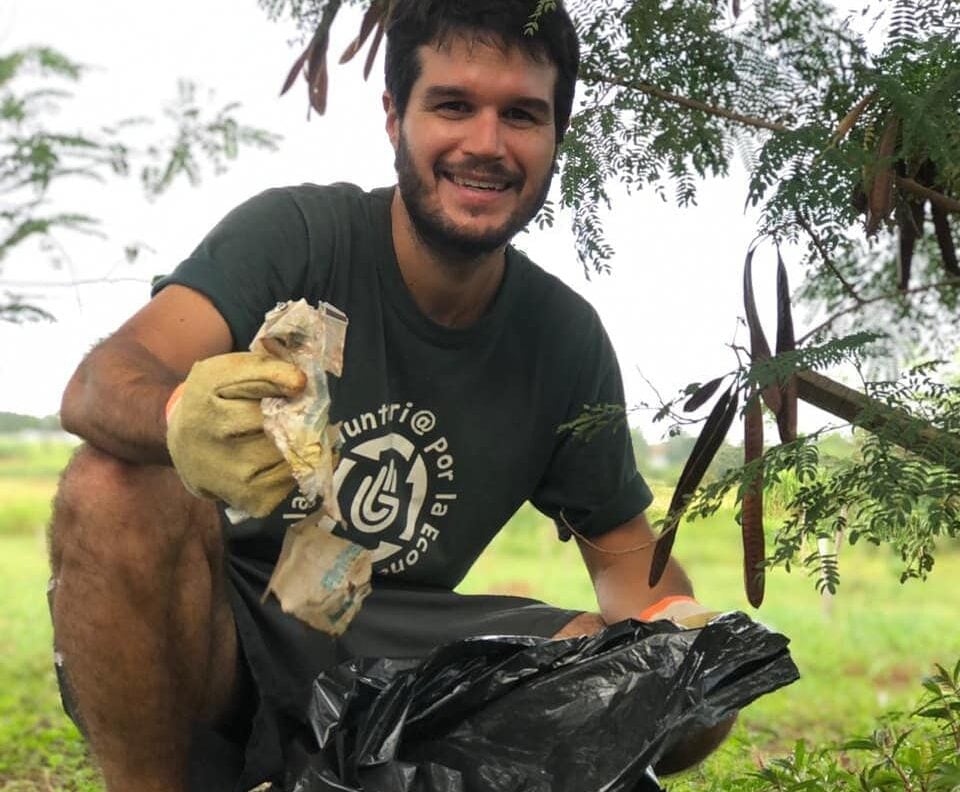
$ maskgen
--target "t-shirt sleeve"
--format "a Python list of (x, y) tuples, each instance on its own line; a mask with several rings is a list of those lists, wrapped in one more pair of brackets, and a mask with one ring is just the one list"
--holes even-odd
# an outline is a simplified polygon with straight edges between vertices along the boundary
[(248, 200), (227, 214), (209, 233), (192, 253), (169, 275), (156, 282), (151, 290), (154, 295), (170, 284), (184, 285), (204, 294), (224, 317), (232, 333), (235, 349), (246, 349), (262, 323), (265, 314), (279, 302), (303, 293), (311, 256), (311, 244), (301, 208), (286, 189), (270, 189)]
[(591, 320), (585, 329), (585, 339), (579, 359), (579, 369), (565, 423), (572, 421), (583, 414), (587, 407), (610, 405), (619, 409), (616, 415), (590, 436), (579, 435), (568, 429), (560, 429), (549, 465), (531, 500), (533, 505), (556, 522), (559, 536), (565, 541), (571, 537), (570, 525), (577, 533), (587, 536), (598, 536), (628, 521), (644, 511), (653, 500), (653, 495), (637, 469), (624, 409), (624, 395), (621, 375), (613, 348), (596, 314), (591, 311)]

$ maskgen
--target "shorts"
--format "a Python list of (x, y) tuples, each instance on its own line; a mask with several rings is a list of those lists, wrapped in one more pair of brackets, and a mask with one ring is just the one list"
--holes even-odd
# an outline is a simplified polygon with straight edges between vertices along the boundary
[[(228, 587), (238, 632), (242, 708), (226, 728), (216, 729), (200, 725), (194, 729), (189, 774), (190, 792), (246, 792), (269, 780), (282, 788), (285, 767), (301, 746), (314, 744), (305, 715), (313, 679), (325, 670), (354, 657), (420, 658), (444, 643), (481, 635), (513, 635), (552, 636), (581, 612), (556, 608), (528, 598), (494, 595), (462, 595), (445, 589), (405, 586), (375, 576), (373, 589), (344, 635), (335, 639), (282, 612), (274, 596), (260, 602), (273, 568), (269, 562), (231, 555), (228, 559)], [(56, 669), (65, 711), (83, 729), (60, 665)]]

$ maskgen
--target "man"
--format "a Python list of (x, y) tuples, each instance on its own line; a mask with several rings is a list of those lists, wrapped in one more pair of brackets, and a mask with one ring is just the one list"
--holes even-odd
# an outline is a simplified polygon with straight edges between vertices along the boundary
[[(387, 133), (395, 151), (398, 187), (365, 193), (349, 185), (272, 190), (243, 204), (220, 223), (173, 275), (156, 286), (153, 300), (87, 356), (66, 388), (61, 415), (64, 427), (88, 441), (64, 474), (52, 528), (52, 610), (64, 702), (90, 742), (111, 792), (227, 788), (245, 789), (282, 776), (285, 745), (301, 725), (308, 684), (319, 672), (352, 655), (421, 656), (438, 644), (469, 635), (509, 632), (561, 637), (591, 633), (621, 619), (706, 611), (691, 600), (659, 606), (667, 596), (692, 594), (688, 579), (673, 561), (655, 589), (646, 586), (652, 534), (643, 513), (652, 496), (635, 469), (624, 424), (587, 443), (557, 429), (591, 403), (623, 402), (619, 369), (598, 317), (582, 299), (507, 245), (545, 201), (559, 142), (569, 119), (578, 60), (576, 36), (564, 9), (545, 15), (535, 38), (521, 35), (532, 5), (524, 0), (401, 0), (389, 23), (384, 103)], [(260, 599), (287, 526), (315, 507), (294, 492), (289, 469), (262, 430), (259, 399), (298, 394), (305, 378), (293, 365), (243, 351), (275, 302), (300, 298), (331, 302), (350, 317), (342, 377), (331, 382), (331, 419), (343, 422), (338, 500), (345, 517), (342, 533), (375, 549), (375, 589), (345, 635), (335, 642)], [(509, 516), (527, 499), (576, 536), (600, 605), (600, 614), (569, 612), (519, 598), (458, 596), (451, 591)], [(694, 735), (664, 758), (660, 770), (672, 771), (699, 761), (723, 738), (727, 726)], [(240, 504), (256, 517), (232, 526), (211, 498)], [(183, 395), (168, 426), (164, 407), (181, 382)]]

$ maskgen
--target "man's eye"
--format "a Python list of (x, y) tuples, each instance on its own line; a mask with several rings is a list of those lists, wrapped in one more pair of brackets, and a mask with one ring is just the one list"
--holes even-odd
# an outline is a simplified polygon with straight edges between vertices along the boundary
[(448, 101), (437, 105), (436, 110), (445, 113), (453, 115), (459, 115), (467, 113), (469, 111), (469, 107), (466, 102), (460, 101)]
[(520, 108), (511, 108), (503, 114), (506, 118), (512, 121), (523, 123), (532, 123), (536, 122), (536, 118), (529, 112)]

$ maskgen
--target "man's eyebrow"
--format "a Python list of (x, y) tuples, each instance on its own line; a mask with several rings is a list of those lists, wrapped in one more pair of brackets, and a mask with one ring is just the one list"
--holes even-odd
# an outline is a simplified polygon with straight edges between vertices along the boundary
[[(428, 104), (448, 100), (465, 100), (471, 98), (470, 92), (458, 86), (452, 85), (432, 85), (424, 91), (424, 103)], [(519, 96), (511, 100), (511, 104), (534, 113), (548, 116), (552, 115), (552, 103), (538, 97), (524, 96)]]
[(446, 99), (462, 99), (468, 97), (468, 92), (458, 86), (446, 85), (432, 85), (426, 89), (424, 96), (425, 102), (431, 102), (440, 101)]

